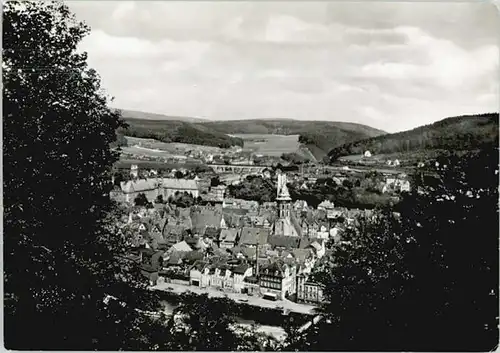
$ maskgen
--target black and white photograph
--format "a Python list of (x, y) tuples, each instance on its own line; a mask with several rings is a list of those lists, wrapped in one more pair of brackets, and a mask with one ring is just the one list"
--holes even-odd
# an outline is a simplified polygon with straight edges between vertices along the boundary
[(184, 351), (495, 352), (499, 345), (499, 199), (500, 3), (493, 1), (229, 1), (20, 1), (2, 1), (2, 120), (3, 346), (10, 351)]

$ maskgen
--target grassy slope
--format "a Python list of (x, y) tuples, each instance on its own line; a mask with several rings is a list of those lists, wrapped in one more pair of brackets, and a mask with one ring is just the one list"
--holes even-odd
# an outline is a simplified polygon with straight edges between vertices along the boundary
[(480, 148), (483, 143), (498, 143), (498, 112), (478, 115), (454, 117), (448, 118), (429, 125), (423, 126), (410, 130), (393, 134), (389, 134), (357, 141), (344, 144), (331, 150), (328, 155), (331, 162), (335, 161), (338, 157), (347, 155), (360, 154), (367, 150), (377, 154), (403, 153), (424, 155), (436, 150), (454, 150), (458, 151), (469, 150)]

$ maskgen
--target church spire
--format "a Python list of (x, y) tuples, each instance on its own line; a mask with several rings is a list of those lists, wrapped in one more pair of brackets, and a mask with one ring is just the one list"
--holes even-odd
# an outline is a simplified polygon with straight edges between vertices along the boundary
[(277, 201), (291, 201), (291, 198), (288, 189), (286, 185), (287, 181), (286, 174), (285, 174), (280, 171), (278, 173), (277, 198)]

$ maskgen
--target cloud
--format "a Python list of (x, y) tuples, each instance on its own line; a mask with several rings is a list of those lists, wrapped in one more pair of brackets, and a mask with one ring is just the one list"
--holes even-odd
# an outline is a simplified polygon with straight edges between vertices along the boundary
[(363, 123), (389, 131), (405, 129), (454, 115), (498, 110), (498, 29), (498, 16), (491, 15), (488, 4), (454, 4), (378, 3), (292, 2), (74, 2), (68, 3), (79, 19), (85, 20), (93, 29), (79, 47), (89, 53), (89, 64), (100, 72), (105, 89), (116, 98), (114, 105), (119, 107), (175, 115), (197, 116), (215, 119), (271, 118), (288, 118), (350, 121)]

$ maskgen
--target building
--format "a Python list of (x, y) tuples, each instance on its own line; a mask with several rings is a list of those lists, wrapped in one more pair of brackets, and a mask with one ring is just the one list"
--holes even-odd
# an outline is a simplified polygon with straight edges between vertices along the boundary
[(276, 200), (278, 209), (278, 218), (274, 224), (274, 235), (301, 237), (301, 228), (293, 213), (293, 204), (287, 186), (287, 180), (286, 175), (278, 171), (278, 175), (277, 196)]
[(292, 265), (289, 265), (280, 260), (268, 264), (262, 265), (259, 270), (259, 280), (260, 290), (262, 295), (273, 296), (277, 299), (282, 300), (296, 293), (296, 267)]
[(297, 275), (297, 301), (302, 303), (317, 304), (322, 303), (324, 300), (323, 289), (324, 291), (324, 286), (318, 283), (306, 280), (308, 279), (306, 274)]
[(233, 268), (234, 284), (234, 291), (238, 293), (243, 293), (245, 290), (245, 279), (253, 275), (253, 268), (249, 265), (245, 263), (243, 263)]
[(254, 247), (260, 244), (260, 245), (267, 244), (270, 233), (269, 229), (258, 227), (243, 227), (240, 234), (240, 238), (238, 244), (241, 246), (247, 246)]
[(154, 201), (160, 193), (159, 186), (159, 181), (156, 179), (140, 179), (138, 180), (130, 180), (125, 182), (121, 182), (120, 185), (124, 198), (125, 202), (133, 203), (136, 197), (142, 192), (150, 202)]
[(164, 178), (160, 179), (162, 192), (162, 195), (165, 200), (169, 198), (170, 196), (174, 197), (177, 192), (182, 193), (186, 192), (190, 194), (197, 199), (200, 193), (198, 184), (196, 180), (187, 179)]
[(130, 176), (134, 178), (138, 178), (138, 174), (139, 170), (138, 165), (134, 164), (132, 164), (130, 170)]
[(219, 242), (218, 246), (221, 248), (228, 249), (232, 248), (236, 245), (237, 239), (239, 235), (239, 230), (237, 229), (231, 228), (233, 229), (222, 229), (219, 236)]

